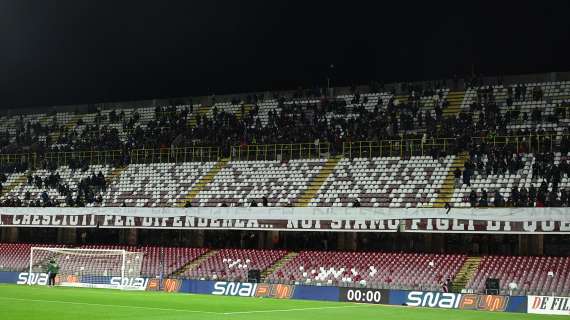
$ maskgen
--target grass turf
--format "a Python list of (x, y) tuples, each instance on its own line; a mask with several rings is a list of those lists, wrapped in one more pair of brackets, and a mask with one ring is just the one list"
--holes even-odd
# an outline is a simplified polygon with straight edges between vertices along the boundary
[(156, 292), (139, 292), (97, 289), (69, 288), (53, 288), (34, 286), (0, 285), (0, 319), (18, 320), (23, 319), (61, 320), (72, 319), (88, 320), (105, 319), (134, 319), (138, 320), (155, 319), (198, 319), (202, 320), (225, 319), (274, 319), (317, 320), (380, 319), (384, 320), (447, 319), (479, 319), (483, 320), (504, 319), (568, 319), (564, 316), (551, 316), (473, 311), (402, 307), (299, 300), (288, 300), (249, 298), (203, 295), (179, 294)]

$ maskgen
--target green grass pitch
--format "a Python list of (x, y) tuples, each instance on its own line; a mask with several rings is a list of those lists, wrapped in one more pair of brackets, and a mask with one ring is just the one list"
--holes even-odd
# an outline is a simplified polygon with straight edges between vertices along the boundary
[(141, 292), (95, 289), (67, 288), (53, 288), (34, 286), (0, 285), (0, 319), (13, 320), (25, 319), (58, 320), (134, 319), (138, 320), (155, 319), (198, 319), (202, 320), (229, 319), (321, 320), (358, 320), (365, 319), (394, 320), (435, 319), (439, 320), (466, 319), (492, 320), (497, 319), (569, 319), (564, 316), (549, 316), (507, 313), (494, 313), (490, 312), (385, 306), (347, 303), (231, 297), (206, 295), (178, 294), (158, 292)]

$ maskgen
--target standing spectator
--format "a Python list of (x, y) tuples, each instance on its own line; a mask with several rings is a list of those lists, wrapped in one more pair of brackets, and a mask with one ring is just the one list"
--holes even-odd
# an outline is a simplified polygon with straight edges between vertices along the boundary
[(264, 207), (268, 207), (268, 200), (266, 196), (263, 196), (262, 199), (262, 206)]

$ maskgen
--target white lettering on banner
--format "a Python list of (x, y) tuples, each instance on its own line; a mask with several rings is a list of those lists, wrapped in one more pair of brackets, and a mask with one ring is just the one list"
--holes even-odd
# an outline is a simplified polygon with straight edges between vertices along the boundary
[(132, 278), (112, 277), (110, 280), (110, 285), (114, 287), (121, 288), (119, 287), (127, 288), (133, 290), (146, 290), (148, 283), (148, 279), (142, 278)]
[(554, 231), (555, 225), (553, 221), (540, 221), (541, 225), (542, 231), (549, 232)]
[(397, 230), (400, 224), (400, 220), (388, 220), (388, 229), (393, 230)]
[(216, 219), (215, 219), (211, 221), (210, 226), (210, 227), (215, 228), (219, 228), (221, 225), (220, 220)]
[(115, 216), (114, 223), (115, 226), (122, 226), (124, 223), (122, 219), (122, 216)]
[(433, 223), (432, 219), (427, 219), (427, 230), (431, 230), (429, 231), (433, 230)]
[[(134, 217), (130, 216), (127, 216), (125, 221), (125, 225), (128, 226), (135, 226), (135, 221)], [(179, 219), (181, 218), (179, 217), (175, 217)]]
[(453, 219), (452, 230), (459, 231), (463, 231), (465, 230), (465, 226), (464, 223), (460, 223), (459, 220), (460, 219)]
[(185, 226), (192, 227), (196, 226), (195, 225), (195, 219), (189, 216), (186, 216), (185, 222)]
[(21, 285), (47, 285), (48, 281), (48, 274), (44, 273), (30, 273), (32, 274), (26, 272), (18, 274), (18, 278), (16, 284)]
[(419, 225), (421, 220), (419, 219), (412, 219), (411, 226), (411, 230), (419, 230), (419, 226), (417, 225)]
[(532, 296), (528, 296), (527, 313), (539, 314), (564, 315), (570, 315), (570, 297), (544, 296)]
[(365, 221), (363, 220), (356, 220), (354, 224), (354, 229), (359, 230), (364, 230), (368, 229)]
[(142, 225), (144, 227), (148, 227), (152, 226), (152, 224), (153, 218), (147, 217), (146, 216), (143, 220)]
[(341, 229), (342, 225), (342, 220), (332, 220), (331, 223), (331, 229)]
[[(570, 233), (570, 221), (565, 210), (558, 208), (525, 208), (507, 209), (501, 208), (475, 211), (471, 209), (453, 209), (448, 215), (435, 208), (418, 208), (398, 209), (376, 208), (316, 208), (271, 208), (270, 210), (254, 208), (228, 208), (224, 210), (217, 208), (193, 208), (189, 209), (175, 208), (0, 208), (3, 219), (1, 226), (43, 226), (60, 227), (73, 226), (111, 228), (158, 228), (237, 229), (310, 230), (352, 231), (363, 232), (372, 231), (429, 232), (512, 233), (520, 234), (525, 233)], [(497, 212), (496, 217), (489, 219), (491, 212)]]
[(474, 221), (472, 220), (468, 220), (468, 230), (470, 231), (474, 231), (475, 229), (474, 225)]
[(490, 231), (499, 231), (500, 229), (500, 221), (493, 221), (489, 220), (488, 222), (487, 220), (487, 230)]
[(408, 307), (409, 306), (434, 307), (445, 308), (449, 309), (456, 308), (460, 300), (461, 296), (460, 294), (450, 293), (428, 292), (412, 291), (408, 293), (407, 302)]
[(312, 229), (313, 227), (313, 220), (302, 220), (301, 223), (301, 228), (306, 229)]
[(214, 285), (214, 289), (211, 294), (216, 295), (237, 296), (246, 297), (250, 297), (254, 296), (255, 292), (256, 292), (257, 284), (251, 283), (227, 282), (216, 282)]
[(449, 229), (449, 220), (447, 219), (436, 219), (436, 229), (441, 231), (445, 231)]
[(380, 230), (384, 230), (385, 228), (384, 220), (372, 220), (372, 223), (374, 227), (371, 227), (371, 229), (376, 230), (376, 229)]
[(77, 226), (78, 224), (79, 217), (74, 215), (73, 216), (69, 216), (69, 225), (72, 226)]

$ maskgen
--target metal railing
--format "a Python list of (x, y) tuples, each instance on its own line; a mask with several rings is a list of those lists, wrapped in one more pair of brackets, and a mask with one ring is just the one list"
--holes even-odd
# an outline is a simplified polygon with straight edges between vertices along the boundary
[[(67, 166), (73, 160), (95, 165), (122, 163), (127, 155), (132, 163), (161, 163), (202, 162), (217, 161), (222, 158), (230, 156), (235, 161), (308, 159), (330, 157), (332, 149), (329, 143), (300, 143), (296, 144), (273, 144), (233, 146), (229, 155), (225, 153), (218, 147), (197, 147), (146, 149), (135, 149), (125, 153), (121, 150), (93, 151), (49, 152), (45, 154), (28, 153), (8, 154), (0, 154), (0, 166), (5, 166), (25, 163), (32, 168), (39, 168), (46, 161), (53, 166)], [(434, 151), (443, 152), (449, 154), (462, 150), (468, 146), (458, 145), (455, 138), (430, 138), (428, 139), (410, 139), (346, 142), (342, 143), (342, 156), (349, 158), (391, 157), (395, 156), (403, 158), (413, 156), (423, 156), (432, 155)], [(470, 138), (473, 144), (485, 143), (491, 147), (496, 146), (511, 147), (513, 152), (530, 153), (540, 153), (557, 151), (563, 139), (570, 142), (570, 134), (535, 134), (523, 135), (474, 137)]]
[(35, 153), (21, 153), (17, 154), (0, 154), (0, 166), (5, 167), (3, 166), (14, 165), (20, 163), (26, 163), (30, 165), (35, 164), (36, 162), (36, 157), (37, 157)]
[(474, 137), (471, 139), (475, 143), (480, 144), (484, 142), (491, 146), (510, 146), (517, 149), (514, 149), (519, 152), (530, 153), (536, 153), (553, 152), (564, 137), (570, 138), (570, 135), (566, 134), (559, 134), (554, 133), (550, 134), (543, 134), (539, 135), (535, 134), (522, 135), (500, 136)]
[(430, 155), (432, 150), (448, 152), (455, 147), (456, 138), (431, 138), (429, 139), (409, 139), (391, 140), (367, 141), (345, 142), (342, 147), (342, 153), (344, 157), (351, 158), (388, 157), (398, 157), (419, 156)]
[(202, 162), (217, 161), (221, 158), (220, 148), (214, 147), (186, 147), (184, 148), (171, 148), (149, 149), (136, 149), (131, 151), (131, 163), (162, 163), (195, 162)]
[(330, 154), (330, 147), (329, 143), (300, 143), (298, 144), (277, 144), (251, 145), (235, 146), (231, 148), (231, 159), (243, 161), (252, 160), (280, 160), (303, 159), (308, 159), (326, 157)]
[[(49, 152), (37, 159), (46, 160), (52, 165), (63, 166), (69, 165), (71, 161), (87, 162), (92, 165), (101, 165), (112, 164), (121, 160), (124, 155), (122, 150), (106, 150), (102, 151), (81, 151), (59, 152)], [(34, 166), (38, 165), (34, 162)]]

